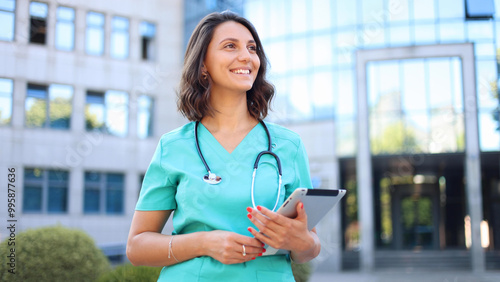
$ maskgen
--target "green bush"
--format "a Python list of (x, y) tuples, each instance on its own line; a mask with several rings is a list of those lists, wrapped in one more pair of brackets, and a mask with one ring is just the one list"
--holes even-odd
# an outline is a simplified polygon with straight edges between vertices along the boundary
[(312, 267), (310, 263), (297, 264), (297, 263), (292, 262), (292, 271), (296, 282), (305, 282), (309, 281), (309, 279), (312, 273)]
[(157, 281), (161, 271), (162, 267), (135, 266), (129, 264), (125, 264), (116, 267), (115, 269), (102, 275), (97, 282), (146, 282)]
[[(95, 281), (103, 273), (109, 270), (110, 266), (109, 262), (105, 256), (95, 244), (91, 237), (81, 230), (71, 229), (59, 226), (27, 230), (19, 233), (15, 238), (15, 246), (8, 246), (9, 240), (4, 240), (0, 245), (0, 281), (38, 281), (64, 282)], [(11, 268), (9, 254), (11, 254), (11, 248), (15, 248), (15, 275), (7, 271)]]

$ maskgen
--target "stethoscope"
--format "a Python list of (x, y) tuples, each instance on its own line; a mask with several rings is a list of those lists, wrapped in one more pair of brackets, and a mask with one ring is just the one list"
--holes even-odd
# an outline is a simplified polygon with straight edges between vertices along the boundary
[[(272, 142), (270, 134), (268, 129), (264, 122), (260, 121), (266, 132), (268, 140), (268, 150), (260, 152), (257, 156), (254, 164), (254, 168), (252, 176), (251, 192), (251, 196), (253, 207), (256, 208), (255, 200), (254, 195), (254, 190), (255, 178), (259, 163), (261, 157), (266, 154), (270, 155), (274, 157), (277, 163), (278, 169), (278, 192), (276, 202), (274, 207), (272, 211), (276, 211), (275, 210), (279, 202), (282, 182), (282, 172), (281, 163), (279, 157), (272, 151)], [(219, 184), (222, 180), (222, 178), (211, 171), (201, 151), (198, 138), (197, 130), (199, 122), (200, 121), (196, 121), (194, 129), (196, 148), (199, 155), (208, 173), (204, 175), (203, 180), (207, 183), (212, 185)]]

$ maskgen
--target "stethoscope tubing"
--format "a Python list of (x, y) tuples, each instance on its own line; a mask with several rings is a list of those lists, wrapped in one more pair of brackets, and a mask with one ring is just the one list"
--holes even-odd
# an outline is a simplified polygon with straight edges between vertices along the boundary
[[(255, 209), (256, 207), (254, 195), (254, 190), (255, 178), (259, 163), (262, 156), (268, 154), (274, 157), (277, 163), (278, 169), (278, 193), (275, 205), (272, 211), (275, 210), (279, 201), (281, 191), (282, 179), (282, 170), (280, 158), (272, 151), (272, 141), (271, 136), (267, 127), (264, 122), (265, 121), (260, 121), (266, 132), (268, 140), (268, 151), (263, 151), (258, 154), (254, 163), (254, 170), (252, 175), (251, 194), (252, 204)], [(220, 183), (222, 177), (215, 175), (217, 174), (212, 173), (203, 155), (200, 148), (198, 136), (198, 130), (199, 121), (196, 121), (194, 129), (195, 139), (196, 148), (200, 158), (205, 167), (208, 174), (203, 177), (204, 181), (212, 185)]]

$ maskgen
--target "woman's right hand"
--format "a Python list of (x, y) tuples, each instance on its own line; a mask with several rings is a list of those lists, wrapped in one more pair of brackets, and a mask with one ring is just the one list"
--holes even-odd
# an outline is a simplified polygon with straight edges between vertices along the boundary
[(215, 230), (206, 233), (204, 237), (206, 255), (215, 259), (224, 264), (233, 264), (246, 262), (252, 260), (261, 255), (265, 252), (264, 244), (255, 238), (246, 236), (232, 232), (219, 230)]

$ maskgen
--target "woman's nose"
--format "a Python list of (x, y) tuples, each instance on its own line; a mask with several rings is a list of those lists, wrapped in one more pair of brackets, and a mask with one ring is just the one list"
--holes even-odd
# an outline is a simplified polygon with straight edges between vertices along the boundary
[(251, 58), (249, 50), (245, 49), (241, 49), (240, 53), (239, 51), (239, 55), (238, 59), (241, 61), (245, 61), (246, 62), (250, 61)]

